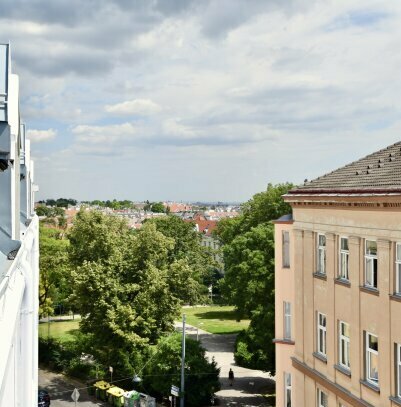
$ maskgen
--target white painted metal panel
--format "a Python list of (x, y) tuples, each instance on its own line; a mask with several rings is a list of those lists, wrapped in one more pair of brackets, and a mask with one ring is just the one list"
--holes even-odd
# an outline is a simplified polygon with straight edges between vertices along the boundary
[(5, 44), (0, 44), (0, 121), (7, 121), (7, 110), (8, 88), (9, 61), (9, 45)]

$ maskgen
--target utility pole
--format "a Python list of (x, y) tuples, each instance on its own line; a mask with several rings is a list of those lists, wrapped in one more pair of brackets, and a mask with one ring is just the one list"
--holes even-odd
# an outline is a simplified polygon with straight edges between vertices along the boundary
[(186, 316), (184, 313), (182, 316), (182, 351), (181, 372), (181, 388), (180, 407), (184, 407), (184, 402), (185, 382), (185, 332)]

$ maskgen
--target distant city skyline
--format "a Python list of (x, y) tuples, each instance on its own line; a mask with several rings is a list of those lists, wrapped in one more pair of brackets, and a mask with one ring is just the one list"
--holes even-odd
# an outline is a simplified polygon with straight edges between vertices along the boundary
[(135, 201), (247, 201), (252, 195), (265, 189), (268, 183), (291, 182), (298, 184), (330, 171), (401, 139), (401, 88), (399, 44), (401, 40), (401, 3), (394, 0), (383, 2), (369, 0), (329, 1), (293, 0), (168, 0), (100, 0), (96, 3), (77, 0), (45, 1), (3, 0), (0, 9), (0, 42), (12, 42), (13, 71), (20, 76), (21, 109), (32, 143), (32, 152), (36, 167), (36, 180), (40, 188), (37, 199), (69, 197), (81, 200), (129, 199)]

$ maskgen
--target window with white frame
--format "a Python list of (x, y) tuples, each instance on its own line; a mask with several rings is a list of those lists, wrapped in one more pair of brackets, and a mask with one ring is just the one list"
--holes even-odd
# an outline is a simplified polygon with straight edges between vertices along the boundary
[(319, 312), (317, 312), (317, 352), (325, 357), (326, 357), (326, 315), (323, 314)]
[(318, 389), (317, 392), (317, 407), (328, 407), (328, 398), (327, 394), (322, 391), (323, 390)]
[(342, 321), (339, 321), (339, 365), (347, 369), (350, 369), (350, 329), (348, 324)]
[(291, 375), (290, 373), (286, 373), (284, 374), (285, 398), (285, 407), (291, 407), (291, 402), (292, 384), (292, 380)]
[(366, 240), (365, 247), (365, 286), (377, 289), (377, 272), (378, 274), (377, 265), (377, 242), (370, 240)]
[(348, 238), (342, 237), (340, 237), (340, 249), (339, 270), (339, 278), (346, 280), (349, 280), (349, 253)]
[(395, 293), (401, 295), (401, 243), (397, 243), (396, 246), (396, 260), (395, 269), (396, 273), (395, 284)]
[(289, 268), (290, 266), (290, 236), (288, 231), (283, 231), (282, 237), (283, 251), (282, 255), (283, 255), (282, 259), (283, 263), (283, 268)]
[(379, 354), (378, 353), (378, 337), (374, 335), (367, 332), (366, 335), (366, 341), (365, 345), (366, 353), (366, 380), (371, 383), (377, 386), (379, 382), (378, 361)]
[(284, 339), (291, 339), (291, 303), (289, 302), (284, 302)]
[(321, 274), (325, 274), (326, 272), (326, 236), (323, 234), (318, 234), (317, 239), (317, 272)]
[(401, 398), (401, 344), (397, 344), (396, 347), (396, 373), (397, 379), (396, 377), (397, 383), (396, 382), (397, 391), (397, 397), (400, 398)]

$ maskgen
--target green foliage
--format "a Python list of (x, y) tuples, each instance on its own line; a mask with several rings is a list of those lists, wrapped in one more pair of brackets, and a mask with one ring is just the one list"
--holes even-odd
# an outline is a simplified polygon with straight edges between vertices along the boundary
[(188, 225), (178, 218), (169, 217), (146, 222), (140, 230), (131, 231), (124, 220), (94, 211), (80, 211), (68, 236), (70, 241), (69, 260), (73, 268), (72, 274), (73, 292), (70, 298), (77, 310), (81, 315), (80, 330), (89, 340), (91, 352), (100, 363), (117, 367), (120, 372), (130, 374), (141, 365), (151, 345), (155, 344), (161, 337), (173, 331), (174, 322), (182, 303), (198, 301), (206, 289), (200, 282), (210, 266), (211, 255), (201, 247), (198, 235), (193, 230), (192, 225)]
[(162, 202), (156, 202), (151, 205), (150, 210), (155, 213), (164, 213), (166, 212), (166, 208), (164, 206)]
[[(214, 361), (210, 362), (206, 359), (204, 350), (198, 341), (186, 338), (185, 379), (185, 405), (196, 407), (209, 404), (212, 395), (221, 388), (218, 380), (219, 370)], [(170, 395), (171, 384), (180, 387), (181, 345), (181, 334), (174, 334), (162, 339), (158, 345), (152, 349), (153, 353), (144, 373), (145, 387), (152, 389), (152, 394), (156, 394), (160, 397)]]
[(109, 208), (116, 210), (127, 209), (131, 209), (135, 208), (135, 206), (133, 202), (129, 200), (121, 200), (119, 201), (115, 199), (113, 201), (107, 200), (106, 201), (96, 200), (83, 202), (85, 203), (94, 206)]
[(46, 205), (55, 207), (53, 206), (64, 208), (68, 208), (69, 205), (74, 206), (77, 204), (77, 201), (74, 199), (58, 198), (57, 200), (51, 199), (47, 199), (46, 201)]
[(79, 211), (76, 216), (74, 222), (74, 226), (68, 235), (70, 241), (69, 258), (71, 264), (76, 266), (81, 265), (86, 261), (107, 263), (112, 258), (116, 256), (121, 247), (125, 245), (125, 238), (129, 230), (126, 221), (116, 217), (108, 216), (96, 211)]
[(68, 265), (68, 257), (67, 253), (68, 247), (68, 241), (62, 238), (59, 230), (40, 225), (40, 239), (39, 243), (40, 249), (40, 262), (39, 260), (40, 272), (39, 301), (39, 312), (40, 316), (48, 315), (52, 315), (55, 304), (64, 302), (71, 292), (70, 279), (70, 271)]
[(247, 366), (267, 370), (274, 370), (274, 346), (272, 342), (274, 335), (274, 228), (271, 221), (287, 213), (291, 213), (291, 207), (280, 197), (294, 186), (288, 183), (274, 186), (269, 184), (266, 191), (257, 194), (242, 207), (242, 215), (236, 218), (223, 220), (219, 222), (216, 234), (223, 246), (223, 253), (225, 268), (225, 278), (219, 283), (224, 298), (231, 304), (235, 305), (241, 318), (247, 316), (251, 318), (251, 322), (247, 331), (238, 337), (235, 356), (237, 361)]
[(71, 246), (70, 252), (71, 260), (76, 266), (73, 273), (74, 291), (72, 298), (82, 316), (81, 327), (83, 332), (93, 334), (93, 344), (102, 354), (102, 360), (107, 359), (109, 351), (118, 350), (128, 355), (133, 350), (140, 352), (150, 343), (154, 343), (162, 334), (172, 331), (174, 319), (178, 313), (180, 302), (174, 291), (174, 284), (169, 277), (170, 269), (179, 270), (182, 265), (170, 263), (168, 255), (174, 245), (174, 240), (157, 231), (154, 224), (148, 222), (138, 233), (132, 233), (125, 224), (116, 218), (103, 215), (96, 212), (86, 212), (83, 216), (79, 217), (70, 234)]
[(43, 205), (38, 205), (36, 208), (36, 214), (39, 216), (44, 216), (50, 218), (60, 217), (64, 217), (64, 209), (59, 207), (50, 207)]
[(167, 237), (173, 239), (174, 244), (168, 253), (168, 257), (171, 264), (169, 275), (170, 279), (173, 284), (171, 288), (182, 302), (193, 305), (207, 302), (207, 286), (214, 283), (220, 277), (216, 274), (217, 264), (213, 258), (211, 250), (201, 245), (201, 236), (194, 228), (193, 223), (185, 222), (181, 219), (173, 215), (152, 219), (146, 222), (154, 224), (157, 230)]

